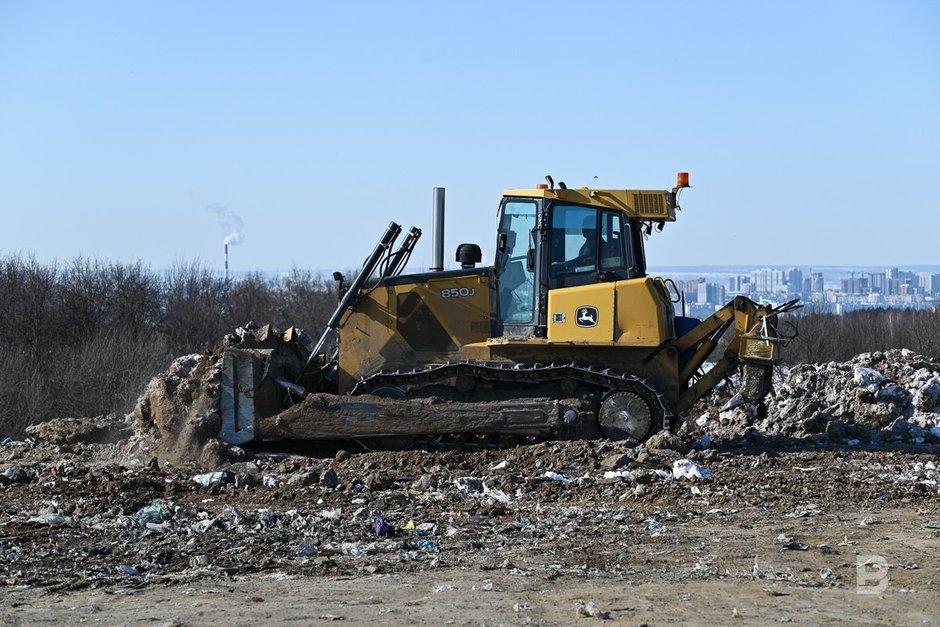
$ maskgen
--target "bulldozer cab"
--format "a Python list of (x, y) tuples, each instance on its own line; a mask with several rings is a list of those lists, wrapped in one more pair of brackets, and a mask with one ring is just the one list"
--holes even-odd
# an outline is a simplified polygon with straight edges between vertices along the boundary
[(497, 289), (497, 335), (505, 337), (543, 337), (547, 326), (547, 295), (550, 290), (644, 277), (646, 269), (642, 234), (638, 224), (622, 211), (614, 208), (605, 208), (544, 198), (505, 196), (501, 204), (496, 249), (495, 273)]

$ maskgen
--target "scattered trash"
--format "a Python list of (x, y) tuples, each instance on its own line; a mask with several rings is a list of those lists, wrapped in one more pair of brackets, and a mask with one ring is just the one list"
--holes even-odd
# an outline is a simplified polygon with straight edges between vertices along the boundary
[(62, 514), (55, 512), (47, 512), (29, 518), (27, 522), (38, 524), (47, 525), (54, 527), (62, 526), (68, 524), (68, 519)]
[(806, 551), (810, 548), (807, 544), (801, 543), (790, 543), (777, 548), (778, 552), (793, 551)]
[(217, 483), (221, 484), (234, 483), (235, 477), (233, 473), (227, 470), (225, 471), (219, 471), (208, 473), (195, 475), (192, 479), (194, 482), (204, 487), (208, 487)]
[(119, 568), (124, 574), (135, 577), (142, 575), (139, 570), (135, 566), (123, 565), (119, 567)]
[(706, 479), (712, 476), (712, 472), (688, 459), (679, 459), (674, 462), (672, 473), (676, 478), (699, 479)]
[(730, 411), (747, 403), (746, 399), (744, 397), (741, 393), (737, 393), (722, 406), (719, 410), (719, 412), (725, 412)]
[(482, 479), (480, 479), (473, 477), (461, 477), (456, 479), (454, 483), (460, 491), (470, 494), (479, 494), (483, 493), (485, 489), (485, 485)]
[(385, 535), (391, 535), (397, 532), (395, 527), (386, 522), (382, 516), (376, 516), (373, 521), (372, 526), (373, 533), (378, 536)]
[(169, 508), (161, 501), (157, 500), (150, 505), (143, 507), (134, 514), (134, 519), (141, 525), (146, 525), (152, 523), (162, 523), (169, 519), (171, 515)]
[(317, 547), (313, 545), (307, 543), (303, 543), (298, 546), (297, 552), (299, 556), (309, 557), (317, 554), (319, 551)]
[(415, 543), (416, 547), (426, 552), (433, 553), (439, 552), (438, 551), (437, 543), (431, 540), (420, 540)]
[(918, 564), (912, 562), (904, 561), (903, 560), (898, 562), (898, 566), (903, 569), (908, 570), (915, 570), (919, 568)]
[(546, 471), (543, 476), (553, 481), (561, 482), (562, 484), (566, 485), (571, 482), (569, 479), (560, 474), (556, 472), (550, 471)]
[(579, 600), (576, 605), (577, 614), (582, 617), (592, 618), (602, 620), (606, 620), (610, 619), (610, 612), (601, 610), (592, 602), (584, 602)]
[(34, 446), (33, 440), (28, 438), (24, 440), (15, 440), (12, 438), (8, 437), (0, 441), (0, 446), (21, 446), (30, 447)]
[(817, 507), (814, 503), (809, 505), (803, 506), (785, 515), (788, 518), (797, 518), (819, 516), (823, 514), (822, 510)]

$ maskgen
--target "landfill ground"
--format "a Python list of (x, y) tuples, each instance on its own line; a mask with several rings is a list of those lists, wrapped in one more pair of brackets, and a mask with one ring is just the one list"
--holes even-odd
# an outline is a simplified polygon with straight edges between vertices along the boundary
[[(515, 447), (363, 452), (350, 445), (302, 454), (220, 447), (214, 440), (183, 448), (202, 451), (190, 461), (170, 460), (139, 415), (54, 421), (27, 430), (31, 440), (0, 442), (0, 624), (192, 624), (307, 623), (571, 625), (610, 620), (630, 624), (800, 623), (936, 624), (940, 615), (940, 363), (905, 351), (860, 355), (849, 362), (797, 366), (779, 380), (765, 412), (746, 404), (727, 403), (731, 390), (719, 390), (688, 413), (674, 433), (659, 433), (638, 448), (610, 440), (538, 442)], [(166, 374), (177, 383), (152, 389), (186, 389), (189, 406), (211, 406), (211, 397), (199, 398), (186, 383), (208, 369), (194, 364)]]
[[(195, 468), (127, 466), (95, 459), (113, 447), (86, 446), (78, 453), (61, 449), (9, 447), (3, 458), (30, 474), (3, 486), (0, 514), (0, 576), (3, 586), (0, 614), (3, 624), (148, 623), (161, 624), (278, 623), (340, 620), (378, 624), (568, 624), (608, 618), (633, 624), (741, 622), (928, 624), (936, 623), (940, 558), (940, 501), (936, 484), (914, 470), (937, 459), (935, 451), (921, 450), (769, 449), (740, 447), (691, 453), (691, 459), (713, 473), (706, 479), (676, 478), (670, 471), (679, 455), (673, 451), (643, 451), (639, 463), (614, 442), (549, 442), (499, 451), (377, 452), (330, 458), (258, 458), (259, 483), (236, 471), (250, 485), (194, 483)], [(633, 477), (603, 477), (620, 463)], [(376, 516), (390, 528), (376, 536)], [(561, 474), (569, 483), (545, 477), (546, 471)], [(888, 587), (876, 591), (884, 573)]]

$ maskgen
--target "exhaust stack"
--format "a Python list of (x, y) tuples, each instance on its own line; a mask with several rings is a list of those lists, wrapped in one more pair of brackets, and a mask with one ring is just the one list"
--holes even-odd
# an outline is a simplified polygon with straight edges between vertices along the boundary
[(445, 188), (436, 186), (433, 190), (433, 209), (432, 232), (432, 260), (430, 271), (435, 272), (443, 271), (444, 267), (444, 233), (445, 211)]
[(229, 279), (229, 258), (228, 243), (224, 243), (224, 273), (225, 271), (224, 278), (227, 283)]

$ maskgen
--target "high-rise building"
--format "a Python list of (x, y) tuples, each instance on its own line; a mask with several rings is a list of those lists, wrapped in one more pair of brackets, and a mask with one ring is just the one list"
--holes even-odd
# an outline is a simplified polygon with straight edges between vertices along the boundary
[(823, 293), (825, 290), (824, 275), (820, 272), (812, 272), (811, 275), (811, 293)]
[(940, 274), (928, 273), (919, 273), (917, 285), (925, 295), (934, 295), (940, 292)]
[(719, 284), (702, 282), (698, 284), (697, 297), (697, 302), (718, 305), (723, 305), (725, 302), (725, 287)]
[(752, 291), (759, 293), (768, 293), (781, 292), (785, 291), (784, 275), (783, 271), (771, 268), (766, 268), (752, 272), (751, 277)]
[(798, 268), (792, 268), (787, 271), (787, 282), (788, 288), (791, 293), (796, 292), (801, 292), (803, 285), (803, 272)]

